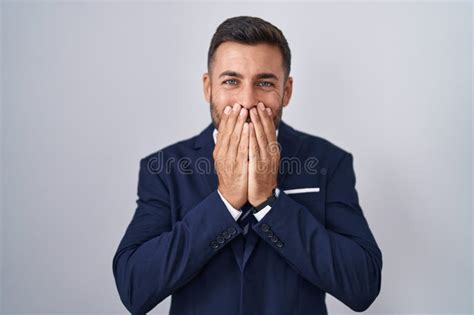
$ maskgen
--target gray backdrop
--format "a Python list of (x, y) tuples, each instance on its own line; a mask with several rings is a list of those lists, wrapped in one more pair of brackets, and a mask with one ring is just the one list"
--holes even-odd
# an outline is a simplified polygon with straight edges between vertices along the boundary
[[(362, 207), (382, 251), (384, 261), (381, 294), (366, 313), (471, 313), (472, 309), (472, 111), (472, 5), (468, 2), (446, 3), (411, 2), (289, 3), (209, 3), (53, 2), (8, 1), (1, 4), (2, 31), (1, 204), (1, 310), (5, 313), (126, 313), (117, 294), (112, 273), (113, 254), (135, 210), (139, 159), (167, 145), (199, 133), (210, 121), (209, 109), (202, 92), (201, 74), (206, 71), (207, 50), (212, 35), (219, 23), (231, 16), (252, 15), (264, 18), (281, 28), (288, 39), (293, 56), (294, 94), (282, 118), (297, 129), (324, 137), (354, 154), (357, 185)], [(350, 309), (329, 295), (327, 300), (330, 313), (352, 313)], [(166, 314), (170, 301), (168, 297), (151, 314)]]

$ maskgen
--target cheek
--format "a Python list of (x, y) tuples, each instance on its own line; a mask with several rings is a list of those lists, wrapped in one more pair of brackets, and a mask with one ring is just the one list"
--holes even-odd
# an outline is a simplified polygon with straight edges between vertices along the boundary
[(281, 95), (278, 90), (260, 90), (256, 92), (256, 95), (257, 99), (265, 103), (267, 107), (271, 107), (273, 110), (273, 107), (277, 107), (280, 105), (281, 101)]
[(222, 107), (222, 109), (226, 106), (224, 105), (228, 105), (233, 102), (232, 101), (236, 99), (236, 93), (219, 89), (217, 89), (217, 90), (213, 92), (213, 101), (219, 109)]
[(259, 99), (263, 102), (265, 106), (271, 108), (273, 112), (280, 108), (281, 104), (281, 98), (280, 94), (276, 91), (274, 91), (270, 92), (262, 93)]
[(277, 103), (279, 103), (281, 99), (281, 94), (279, 90), (274, 90), (271, 92), (267, 94), (271, 94), (274, 99), (276, 99)]

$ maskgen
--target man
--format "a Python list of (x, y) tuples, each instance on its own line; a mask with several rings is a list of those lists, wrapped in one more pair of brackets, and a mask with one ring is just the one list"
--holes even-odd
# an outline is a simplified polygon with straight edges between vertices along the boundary
[(325, 293), (329, 293), (355, 311), (365, 311), (379, 294), (381, 284), (382, 254), (371, 232), (360, 207), (356, 190), (352, 155), (326, 140), (296, 130), (281, 120), (282, 108), (288, 105), (291, 95), (293, 78), (289, 76), (291, 55), (286, 39), (278, 28), (260, 18), (241, 16), (228, 19), (218, 27), (212, 39), (208, 56), (208, 72), (203, 75), (204, 94), (210, 105), (212, 122), (198, 135), (171, 145), (142, 159), (140, 163), (137, 208), (113, 259), (113, 271), (120, 298), (132, 314), (145, 314), (168, 296), (172, 295), (170, 314), (266, 314), (270, 315), (305, 314), (326, 314)]

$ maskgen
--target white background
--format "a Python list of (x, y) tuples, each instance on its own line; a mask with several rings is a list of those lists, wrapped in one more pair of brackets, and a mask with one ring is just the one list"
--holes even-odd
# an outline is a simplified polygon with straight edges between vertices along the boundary
[[(353, 154), (361, 206), (383, 254), (382, 288), (380, 295), (366, 313), (472, 313), (472, 249), (472, 5), (468, 2), (425, 2), (271, 3), (196, 3), (7, 1), (1, 5), (2, 48), (1, 149), (1, 309), (4, 313), (126, 313), (117, 293), (112, 272), (112, 258), (135, 209), (139, 159), (174, 142), (196, 135), (210, 122), (209, 108), (203, 96), (201, 76), (206, 70), (207, 49), (216, 27), (226, 18), (239, 15), (259, 16), (279, 27), (288, 40), (292, 54), (293, 97), (282, 118), (296, 129), (326, 138)], [(329, 295), (327, 301), (330, 314), (354, 312)], [(151, 314), (166, 314), (171, 301), (168, 297)]]

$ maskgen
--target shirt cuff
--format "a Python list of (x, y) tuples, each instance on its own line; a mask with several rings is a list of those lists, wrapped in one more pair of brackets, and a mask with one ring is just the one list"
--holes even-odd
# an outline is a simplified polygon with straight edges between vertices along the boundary
[(218, 189), (217, 191), (225, 205), (230, 213), (236, 222), (242, 213), (242, 211), (240, 210), (235, 209), (224, 197), (219, 191)]
[(269, 204), (262, 209), (256, 213), (254, 213), (254, 217), (259, 221), (271, 210), (271, 206)]
[[(271, 206), (269, 204), (262, 209), (256, 213), (254, 213), (254, 217), (259, 221), (271, 210)], [(275, 188), (275, 193), (276, 197), (278, 197), (280, 192), (281, 191), (277, 188)]]

